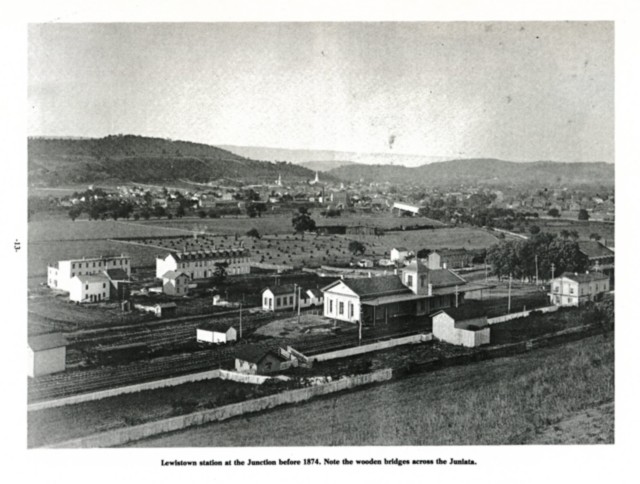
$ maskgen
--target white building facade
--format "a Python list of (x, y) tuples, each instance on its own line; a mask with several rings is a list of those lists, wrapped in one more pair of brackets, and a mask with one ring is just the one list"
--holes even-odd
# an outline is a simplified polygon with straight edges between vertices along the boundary
[(228, 263), (226, 270), (227, 274), (231, 275), (246, 274), (250, 273), (250, 256), (249, 251), (243, 248), (234, 248), (232, 249), (225, 249), (171, 253), (165, 256), (160, 256), (156, 258), (156, 277), (160, 279), (169, 271), (182, 272), (189, 276), (191, 280), (213, 277), (216, 271), (216, 263)]
[(109, 279), (103, 275), (84, 275), (80, 276), (76, 276), (71, 280), (69, 294), (69, 299), (74, 302), (82, 303), (106, 301), (110, 299), (110, 287)]
[(477, 317), (465, 320), (462, 325), (445, 311), (441, 311), (432, 316), (433, 329), (432, 327), (433, 335), (436, 339), (452, 344), (468, 347), (476, 347), (490, 343), (490, 328), (487, 324), (486, 317)]
[(131, 264), (130, 257), (126, 255), (118, 256), (105, 256), (101, 257), (76, 259), (60, 261), (48, 266), (47, 284), (51, 288), (71, 292), (71, 280), (76, 276), (95, 275), (111, 269), (122, 269), (130, 278), (131, 272)]
[(601, 273), (571, 273), (565, 272), (559, 277), (551, 281), (550, 303), (560, 306), (578, 306), (590, 301), (595, 301), (601, 298), (603, 294), (610, 290), (610, 283), (609, 276)]

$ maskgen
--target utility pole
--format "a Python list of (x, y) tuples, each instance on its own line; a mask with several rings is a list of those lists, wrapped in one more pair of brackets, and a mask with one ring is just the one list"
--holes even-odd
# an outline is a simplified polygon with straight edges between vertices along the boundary
[(540, 285), (539, 284), (538, 263), (538, 257), (536, 253), (535, 258), (535, 269), (536, 273), (535, 274), (536, 282), (536, 286)]
[(242, 303), (240, 304), (239, 315), (239, 338), (242, 339)]
[(459, 293), (458, 289), (458, 285), (456, 285), (455, 288), (455, 306), (457, 309), (458, 305), (458, 297)]
[[(295, 314), (296, 306), (296, 302), (295, 300), (297, 292), (298, 286), (295, 282), (294, 285), (294, 300), (293, 309), (293, 314)], [(299, 300), (298, 303), (299, 305)]]
[(511, 311), (511, 288), (512, 280), (512, 276), (511, 273), (509, 277), (508, 296), (508, 313), (512, 312)]
[(486, 256), (484, 261), (485, 263), (485, 285), (488, 281), (488, 272), (487, 259)]
[(553, 281), (554, 277), (555, 269), (555, 265), (553, 262), (551, 265), (551, 278)]
[(362, 318), (360, 318), (359, 323), (359, 330), (358, 341), (358, 345), (361, 345), (362, 335)]
[(298, 315), (297, 320), (298, 326), (300, 323), (300, 315), (301, 307), (300, 303), (301, 287), (298, 287)]

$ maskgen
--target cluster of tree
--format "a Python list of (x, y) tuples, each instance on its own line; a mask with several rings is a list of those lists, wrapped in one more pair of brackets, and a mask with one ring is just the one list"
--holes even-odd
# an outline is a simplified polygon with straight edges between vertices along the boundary
[(267, 211), (267, 205), (263, 202), (248, 202), (245, 207), (247, 215), (251, 218), (260, 217)]
[(360, 254), (360, 255), (364, 254), (366, 250), (366, 246), (361, 242), (357, 241), (350, 241), (348, 247), (349, 251), (356, 255)]
[(503, 242), (487, 250), (487, 261), (492, 265), (494, 273), (502, 278), (510, 276), (525, 280), (534, 280), (536, 276), (536, 267), (539, 280), (549, 280), (552, 275), (557, 276), (565, 271), (576, 272), (584, 272), (588, 267), (588, 257), (580, 251), (577, 242), (573, 240), (563, 239), (554, 234), (540, 233), (527, 240), (515, 240)]
[(325, 217), (337, 217), (341, 216), (342, 212), (340, 209), (332, 208), (331, 207), (321, 212), (321, 215)]
[(134, 205), (130, 202), (124, 200), (114, 199), (99, 198), (97, 199), (89, 199), (71, 207), (68, 212), (69, 217), (74, 220), (80, 216), (83, 212), (87, 213), (90, 220), (105, 220), (108, 218), (115, 220), (122, 218), (129, 219), (134, 211)]
[(316, 231), (316, 225), (315, 221), (311, 217), (311, 215), (307, 207), (299, 207), (297, 212), (292, 219), (292, 224), (294, 229), (296, 233), (303, 233), (307, 231)]

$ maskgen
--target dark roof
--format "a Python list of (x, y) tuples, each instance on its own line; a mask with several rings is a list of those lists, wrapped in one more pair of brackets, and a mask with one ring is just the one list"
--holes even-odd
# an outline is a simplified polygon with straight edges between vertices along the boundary
[(430, 271), (429, 270), (430, 278), (430, 282), (434, 288), (441, 287), (458, 285), (458, 286), (466, 284), (466, 281), (461, 277), (454, 273), (448, 269), (435, 269)]
[(405, 247), (401, 246), (397, 247), (392, 248), (392, 250), (394, 249), (398, 251), (407, 251), (409, 250)]
[(31, 349), (35, 351), (41, 351), (54, 348), (63, 347), (67, 345), (67, 340), (62, 334), (58, 333), (49, 333), (51, 334), (46, 334), (34, 336), (28, 338), (28, 344)]
[(102, 274), (93, 274), (89, 275), (78, 275), (74, 277), (76, 277), (83, 283), (92, 283), (96, 282), (98, 283), (103, 282), (103, 283), (107, 281), (108, 279), (106, 275)]
[(259, 363), (267, 354), (271, 354), (277, 358), (284, 360), (285, 359), (276, 348), (266, 348), (259, 346), (254, 346), (246, 345), (239, 350), (238, 350), (236, 354), (236, 358), (253, 363)]
[(317, 298), (321, 298), (322, 296), (322, 291), (318, 289), (312, 288), (313, 289), (308, 289), (307, 291), (312, 293), (313, 296)]
[(269, 286), (262, 290), (263, 294), (266, 290), (270, 290), (274, 295), (291, 294), (295, 292), (297, 287), (292, 284), (287, 284), (285, 285), (275, 286), (273, 287)]
[(579, 283), (585, 283), (594, 281), (599, 280), (608, 280), (609, 276), (599, 272), (581, 273), (565, 272), (559, 277), (564, 277), (570, 279)]
[(583, 253), (589, 258), (610, 257), (614, 255), (614, 252), (599, 242), (590, 240), (588, 241), (578, 241), (579, 250)]
[(183, 276), (189, 278), (189, 276), (183, 272), (179, 271), (168, 271), (161, 277), (169, 279), (174, 279), (178, 277)]
[(425, 273), (429, 271), (429, 269), (420, 261), (416, 259), (413, 259), (409, 264), (405, 266), (404, 270), (414, 271), (418, 273)]
[[(405, 286), (397, 275), (390, 275), (388, 276), (382, 276), (366, 278), (359, 278), (345, 279), (337, 282), (342, 282), (354, 292), (362, 298), (367, 297), (377, 297), (387, 295), (406, 293), (411, 293), (411, 290)], [(333, 286), (333, 284), (327, 287)]]
[(467, 303), (460, 306), (456, 308), (447, 308), (436, 312), (431, 315), (431, 317), (444, 312), (448, 315), (453, 318), (456, 323), (461, 322), (468, 320), (482, 317), (486, 317), (486, 310), (482, 306), (474, 304)]
[(154, 307), (158, 307), (162, 309), (175, 308), (177, 307), (176, 303), (170, 302), (172, 303), (159, 303), (154, 305)]
[(229, 329), (233, 327), (233, 325), (227, 323), (221, 322), (206, 322), (197, 326), (197, 329), (209, 331), (213, 331), (222, 333), (226, 333)]
[(111, 280), (122, 281), (127, 281), (130, 279), (126, 272), (122, 269), (118, 268), (114, 269), (109, 269), (103, 272), (107, 275), (106, 276)]

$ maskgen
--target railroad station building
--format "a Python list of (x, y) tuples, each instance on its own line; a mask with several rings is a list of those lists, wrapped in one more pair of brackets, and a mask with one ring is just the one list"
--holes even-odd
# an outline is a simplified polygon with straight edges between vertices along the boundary
[(448, 269), (429, 270), (422, 262), (413, 259), (399, 274), (364, 278), (340, 279), (322, 289), (324, 296), (324, 306), (323, 315), (328, 318), (355, 323), (360, 322), (367, 323), (386, 322), (391, 318), (403, 316), (425, 316), (439, 309), (453, 307), (463, 303), (465, 290), (473, 287), (462, 278)]

